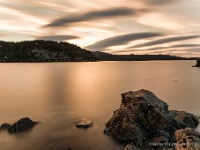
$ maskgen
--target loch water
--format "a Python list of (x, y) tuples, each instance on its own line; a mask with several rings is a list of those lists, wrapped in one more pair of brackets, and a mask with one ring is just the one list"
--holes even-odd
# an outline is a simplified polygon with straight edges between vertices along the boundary
[[(13, 123), (23, 117), (30, 117), (32, 120), (41, 122), (36, 126), (26, 132), (10, 135), (5, 131), (0, 131), (0, 149), (3, 150), (68, 150), (69, 147), (73, 150), (123, 150), (124, 145), (116, 142), (109, 136), (103, 134), (105, 122), (109, 120), (115, 110), (120, 107), (121, 99), (121, 93), (129, 91), (135, 91), (141, 89), (146, 89), (152, 91), (161, 99), (169, 104), (169, 109), (183, 110), (194, 114), (200, 117), (200, 68), (194, 68), (195, 61), (190, 61), (148, 61), (126, 62), (107, 62), (47, 63), (0, 63), (0, 124), (5, 122), (9, 123)], [(92, 127), (87, 129), (82, 129), (76, 128), (75, 123), (76, 119), (85, 118), (93, 118), (94, 123)]]

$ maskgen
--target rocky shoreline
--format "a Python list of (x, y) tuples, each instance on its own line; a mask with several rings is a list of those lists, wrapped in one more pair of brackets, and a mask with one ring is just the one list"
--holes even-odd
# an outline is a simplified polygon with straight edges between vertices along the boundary
[[(122, 101), (119, 109), (116, 110), (110, 120), (106, 123), (104, 131), (105, 134), (110, 135), (120, 142), (126, 143), (127, 145), (124, 150), (144, 150), (149, 149), (154, 150), (172, 149), (181, 150), (188, 146), (193, 150), (200, 149), (198, 143), (200, 136), (200, 134), (194, 130), (199, 123), (198, 117), (192, 114), (188, 113), (184, 111), (170, 110), (168, 108), (168, 104), (159, 99), (156, 95), (151, 92), (143, 89), (135, 92), (130, 91), (122, 94)], [(193, 142), (194, 144), (189, 145), (189, 142)], [(183, 134), (176, 134), (181, 133)]]
[(191, 67), (200, 67), (200, 59), (199, 59), (197, 60), (196, 61), (196, 65)]

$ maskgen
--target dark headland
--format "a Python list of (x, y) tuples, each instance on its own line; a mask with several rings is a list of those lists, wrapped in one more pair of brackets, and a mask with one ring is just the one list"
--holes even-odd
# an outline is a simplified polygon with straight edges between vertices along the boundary
[(200, 67), (200, 59), (197, 59), (196, 64), (196, 65), (192, 67)]
[(65, 42), (48, 41), (40, 40), (36, 40), (32, 41), (12, 42), (0, 41), (0, 62), (80, 62), (101, 61), (138, 61), (159, 60), (194, 60), (198, 58), (189, 58), (176, 56), (166, 55), (132, 55), (134, 54), (128, 55), (115, 55), (107, 53), (87, 50), (80, 47), (76, 45)]

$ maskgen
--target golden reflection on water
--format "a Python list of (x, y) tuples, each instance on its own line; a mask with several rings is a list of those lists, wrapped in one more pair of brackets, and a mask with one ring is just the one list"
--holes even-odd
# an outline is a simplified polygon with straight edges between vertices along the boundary
[[(112, 141), (112, 138), (103, 135), (104, 124), (112, 115), (113, 111), (117, 109), (121, 102), (121, 93), (132, 90), (147, 89), (155, 93), (160, 98), (168, 103), (171, 109), (183, 110), (200, 115), (199, 91), (200, 81), (199, 77), (200, 69), (190, 67), (196, 62), (192, 61), (154, 61), (150, 62), (104, 62), (82, 63), (18, 63), (0, 64), (0, 119), (0, 124), (4, 122), (13, 122), (23, 117), (27, 116), (37, 121), (43, 122), (28, 132), (19, 135), (11, 136), (5, 133), (0, 133), (0, 145), (3, 145), (5, 150), (12, 150), (17, 144), (19, 149), (27, 149), (36, 150), (40, 149), (63, 150), (69, 147), (76, 149), (84, 148), (90, 150), (95, 146), (98, 147), (99, 143), (106, 149), (114, 149), (118, 150), (122, 149), (123, 145), (119, 145)], [(94, 126), (88, 130), (78, 130), (74, 125), (74, 121), (83, 117), (88, 117), (94, 119)], [(93, 144), (91, 147), (91, 141)]]

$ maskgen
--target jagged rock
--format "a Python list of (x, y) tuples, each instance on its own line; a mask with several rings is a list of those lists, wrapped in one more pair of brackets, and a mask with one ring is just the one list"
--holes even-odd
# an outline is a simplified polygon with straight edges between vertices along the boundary
[(186, 128), (184, 129), (180, 129), (175, 132), (176, 139), (177, 141), (176, 150), (199, 150), (200, 148), (200, 133), (199, 133), (193, 129), (191, 128)]
[(192, 67), (200, 67), (200, 59), (199, 59), (196, 61), (196, 65)]
[(0, 128), (2, 130), (7, 129), (11, 127), (11, 125), (7, 123), (3, 123)]
[(32, 121), (30, 118), (24, 117), (26, 118), (23, 118), (18, 121), (8, 128), (8, 131), (11, 135), (12, 133), (16, 133), (20, 132), (25, 131), (31, 128), (35, 125), (36, 125), (37, 122)]
[[(146, 147), (149, 147), (149, 142), (163, 143), (176, 142), (175, 135), (174, 137), (174, 132), (178, 129), (189, 127), (193, 128), (197, 126), (199, 122), (197, 117), (192, 114), (182, 111), (172, 111), (168, 110), (168, 104), (164, 102), (151, 92), (143, 89), (135, 92), (128, 92), (122, 94), (122, 101), (119, 109), (115, 111), (111, 119), (106, 123), (104, 133), (111, 135), (117, 140), (121, 142), (129, 143), (133, 143), (136, 147), (140, 147), (142, 149), (146, 149)], [(160, 146), (159, 149), (164, 149), (166, 146)]]
[(87, 128), (92, 126), (93, 122), (91, 119), (87, 119), (86, 118), (79, 120), (76, 122), (76, 126), (82, 128)]

